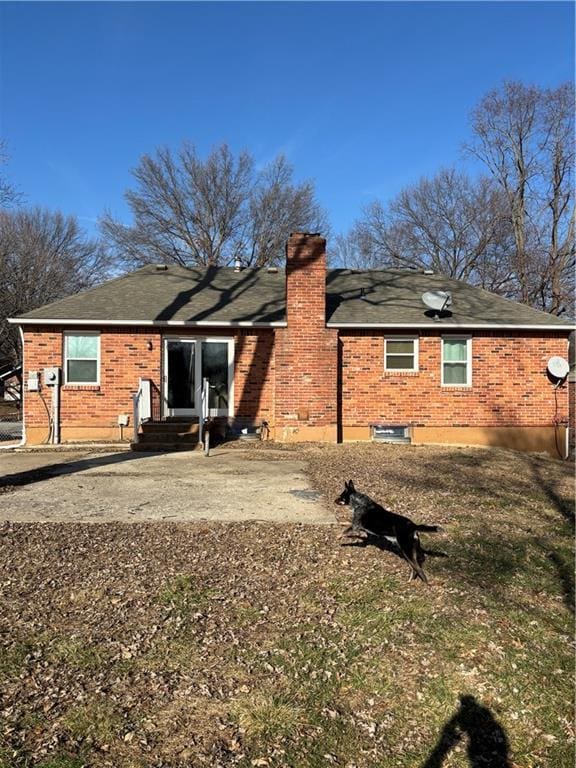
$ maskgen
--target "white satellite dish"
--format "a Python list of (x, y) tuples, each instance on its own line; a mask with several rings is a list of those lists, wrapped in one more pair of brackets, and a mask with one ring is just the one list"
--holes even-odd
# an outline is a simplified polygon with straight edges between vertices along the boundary
[(547, 363), (547, 370), (552, 376), (558, 379), (564, 379), (568, 374), (570, 369), (569, 364), (565, 359), (560, 356), (552, 356)]
[(423, 294), (421, 298), (425, 305), (436, 312), (440, 312), (444, 310), (452, 304), (452, 297), (450, 293), (445, 291), (436, 290), (434, 291), (428, 291)]

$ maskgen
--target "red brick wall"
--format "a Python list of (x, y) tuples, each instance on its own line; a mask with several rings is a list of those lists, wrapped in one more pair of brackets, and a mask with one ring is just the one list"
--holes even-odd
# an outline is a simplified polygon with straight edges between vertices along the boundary
[(335, 433), (337, 421), (337, 331), (325, 328), (326, 241), (322, 238), (314, 235), (292, 234), (287, 246), (286, 283), (287, 309), (287, 328), (276, 330), (275, 366), (276, 370), (276, 425), (302, 431), (302, 435), (312, 437), (322, 435), (321, 428), (333, 428)]
[[(100, 336), (100, 385), (94, 386), (64, 385), (61, 389), (61, 424), (63, 428), (76, 427), (116, 427), (118, 415), (122, 413), (132, 414), (132, 394), (136, 391), (139, 377), (150, 378), (157, 388), (161, 388), (162, 334), (160, 329), (145, 328), (137, 330), (117, 328), (102, 330)], [(190, 335), (223, 336), (235, 338), (235, 376), (234, 386), (235, 414), (249, 421), (271, 420), (273, 416), (274, 358), (274, 331), (270, 329), (243, 330), (232, 333), (223, 329), (204, 329), (200, 332), (189, 331)], [(55, 327), (37, 327), (24, 330), (24, 390), (26, 427), (48, 427), (48, 410), (51, 406), (51, 389), (42, 384), (41, 393), (27, 392), (28, 371), (40, 371), (49, 366), (63, 366), (63, 330)], [(146, 348), (151, 340), (152, 350)]]
[[(556, 332), (511, 332), (505, 335), (500, 331), (473, 331), (472, 336), (472, 387), (441, 387), (441, 331), (423, 331), (419, 339), (419, 371), (415, 373), (393, 373), (384, 371), (384, 338), (393, 334), (373, 331), (343, 331), (340, 336), (342, 351), (342, 426), (365, 426), (375, 422), (409, 424), (424, 426), (552, 426), (555, 415), (554, 389), (546, 374), (546, 363), (552, 355), (567, 356), (566, 335)], [(557, 390), (560, 419), (566, 419), (568, 410), (567, 387)], [(410, 335), (399, 331), (398, 336)]]
[[(60, 406), (62, 427), (78, 426), (89, 427), (117, 425), (117, 416), (122, 413), (132, 414), (132, 395), (137, 389), (139, 377), (151, 378), (157, 386), (160, 381), (161, 339), (158, 329), (129, 330), (111, 329), (102, 331), (100, 335), (100, 385), (63, 385), (61, 389)], [(25, 391), (29, 371), (42, 371), (45, 366), (63, 366), (63, 345), (64, 331), (59, 328), (38, 328), (24, 331), (24, 379), (25, 415), (27, 428), (47, 425), (47, 415), (46, 406), (50, 407), (51, 389), (45, 386), (43, 380), (41, 393)], [(153, 348), (150, 352), (146, 344), (151, 340)], [(67, 330), (82, 330), (71, 328)]]
[(272, 427), (274, 423), (274, 388), (275, 382), (274, 349), (275, 338), (273, 329), (242, 330), (235, 334), (235, 365), (234, 388), (235, 416), (240, 420), (257, 423), (266, 420)]

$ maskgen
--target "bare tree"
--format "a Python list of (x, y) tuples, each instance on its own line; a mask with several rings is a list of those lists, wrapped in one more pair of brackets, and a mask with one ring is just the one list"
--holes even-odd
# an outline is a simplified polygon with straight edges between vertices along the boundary
[(574, 165), (574, 86), (568, 82), (556, 89), (544, 89), (517, 82), (505, 82), (502, 87), (487, 94), (472, 113), (473, 140), (466, 149), (484, 163), (506, 196), (514, 235), (514, 250), (511, 260), (518, 284), (518, 297), (521, 301), (555, 313), (563, 311), (571, 301), (575, 252), (574, 231), (573, 169)]
[[(365, 220), (354, 224), (348, 233), (339, 234), (335, 237), (329, 254), (330, 262), (338, 266), (353, 270), (374, 269), (382, 268), (384, 264), (383, 259), (373, 247), (373, 243), (363, 228)], [(366, 208), (364, 212), (367, 215)]]
[(544, 107), (544, 122), (547, 139), (544, 149), (544, 172), (546, 179), (546, 192), (544, 198), (548, 213), (540, 230), (540, 243), (547, 247), (540, 249), (546, 256), (542, 273), (540, 302), (556, 315), (564, 309), (569, 309), (574, 300), (574, 271), (576, 251), (575, 226), (576, 220), (576, 209), (574, 203), (574, 171), (575, 153), (574, 130), (574, 88), (572, 84), (566, 84), (553, 91), (547, 91)]
[(452, 169), (443, 169), (431, 179), (423, 178), (414, 186), (404, 189), (387, 205), (375, 200), (364, 209), (363, 216), (354, 226), (341, 253), (346, 251), (354, 266), (413, 268), (430, 268), (445, 275), (506, 294), (513, 292), (512, 274), (504, 256), (511, 243), (511, 233), (505, 202), (495, 185), (485, 178), (473, 181), (465, 174)]
[[(17, 204), (21, 201), (22, 196), (8, 179), (2, 171), (0, 171), (0, 209), (8, 208)], [(0, 139), (0, 167), (7, 163), (8, 157), (5, 141)]]
[(66, 217), (59, 212), (51, 212), (37, 208), (29, 210), (0, 211), (0, 357), (6, 358), (15, 363), (20, 359), (20, 342), (17, 330), (7, 323), (7, 318), (18, 315), (91, 286), (105, 279), (108, 275), (109, 262), (104, 247), (98, 242), (88, 239), (80, 229), (75, 217)]
[(144, 155), (133, 172), (137, 188), (126, 192), (126, 198), (133, 214), (133, 224), (126, 225), (114, 219), (109, 212), (101, 220), (102, 232), (122, 261), (131, 266), (152, 262), (177, 263), (184, 266), (201, 265), (227, 265), (239, 259), (246, 265), (260, 265), (281, 260), (286, 239), (292, 230), (327, 230), (326, 217), (316, 200), (313, 185), (309, 182), (294, 184), (292, 180), (293, 169), (282, 155), (261, 171), (257, 171), (252, 155), (242, 151), (236, 158), (226, 144), (215, 148), (205, 160), (201, 159), (193, 145), (185, 143), (175, 155), (168, 149), (162, 147), (153, 155)]
[(320, 232), (326, 237), (329, 233), (329, 226), (327, 216), (316, 201), (314, 186), (309, 180), (296, 186), (292, 183), (293, 168), (281, 154), (259, 174), (249, 197), (249, 224), (245, 239), (244, 254), (248, 254), (246, 263), (260, 265), (283, 261), (285, 245), (290, 233), (296, 231), (305, 231)]

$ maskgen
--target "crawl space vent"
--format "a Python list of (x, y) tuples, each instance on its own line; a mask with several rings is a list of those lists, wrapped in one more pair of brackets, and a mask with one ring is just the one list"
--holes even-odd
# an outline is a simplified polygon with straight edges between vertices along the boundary
[(404, 425), (396, 425), (374, 424), (372, 427), (372, 441), (377, 442), (397, 443), (404, 444), (410, 444), (411, 440), (409, 432), (409, 427)]

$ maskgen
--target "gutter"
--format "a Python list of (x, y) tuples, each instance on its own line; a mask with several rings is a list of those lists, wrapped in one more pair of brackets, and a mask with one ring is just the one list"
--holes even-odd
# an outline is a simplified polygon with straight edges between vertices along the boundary
[(455, 330), (477, 329), (482, 330), (535, 330), (558, 331), (570, 332), (576, 328), (576, 326), (567, 325), (545, 324), (520, 324), (454, 323), (446, 324), (441, 321), (430, 323), (327, 323), (326, 328), (345, 329), (354, 329), (358, 330), (367, 329), (394, 329), (403, 328), (416, 330), (419, 329), (433, 329), (446, 331)]
[[(100, 320), (49, 318), (7, 318), (9, 323), (21, 326), (26, 325), (44, 325), (114, 327), (131, 327), (135, 326), (156, 327), (187, 327), (258, 328), (287, 328), (287, 321), (276, 321), (267, 323), (247, 321), (192, 321), (170, 320), (165, 321), (147, 320)], [(441, 321), (425, 323), (360, 323), (330, 322), (326, 323), (326, 327), (332, 329), (422, 329), (463, 330), (467, 329), (492, 330), (522, 330), (571, 331), (576, 330), (576, 325), (544, 324), (459, 323), (446, 324)]]
[(224, 327), (228, 328), (245, 327), (265, 328), (276, 327), (287, 327), (287, 321), (262, 322), (242, 321), (199, 321), (169, 320), (165, 321), (149, 320), (123, 320), (117, 321), (105, 319), (101, 320), (93, 320), (69, 318), (65, 319), (59, 318), (55, 319), (47, 318), (8, 318), (8, 323), (19, 325), (63, 325), (111, 327), (137, 326), (156, 327)]

